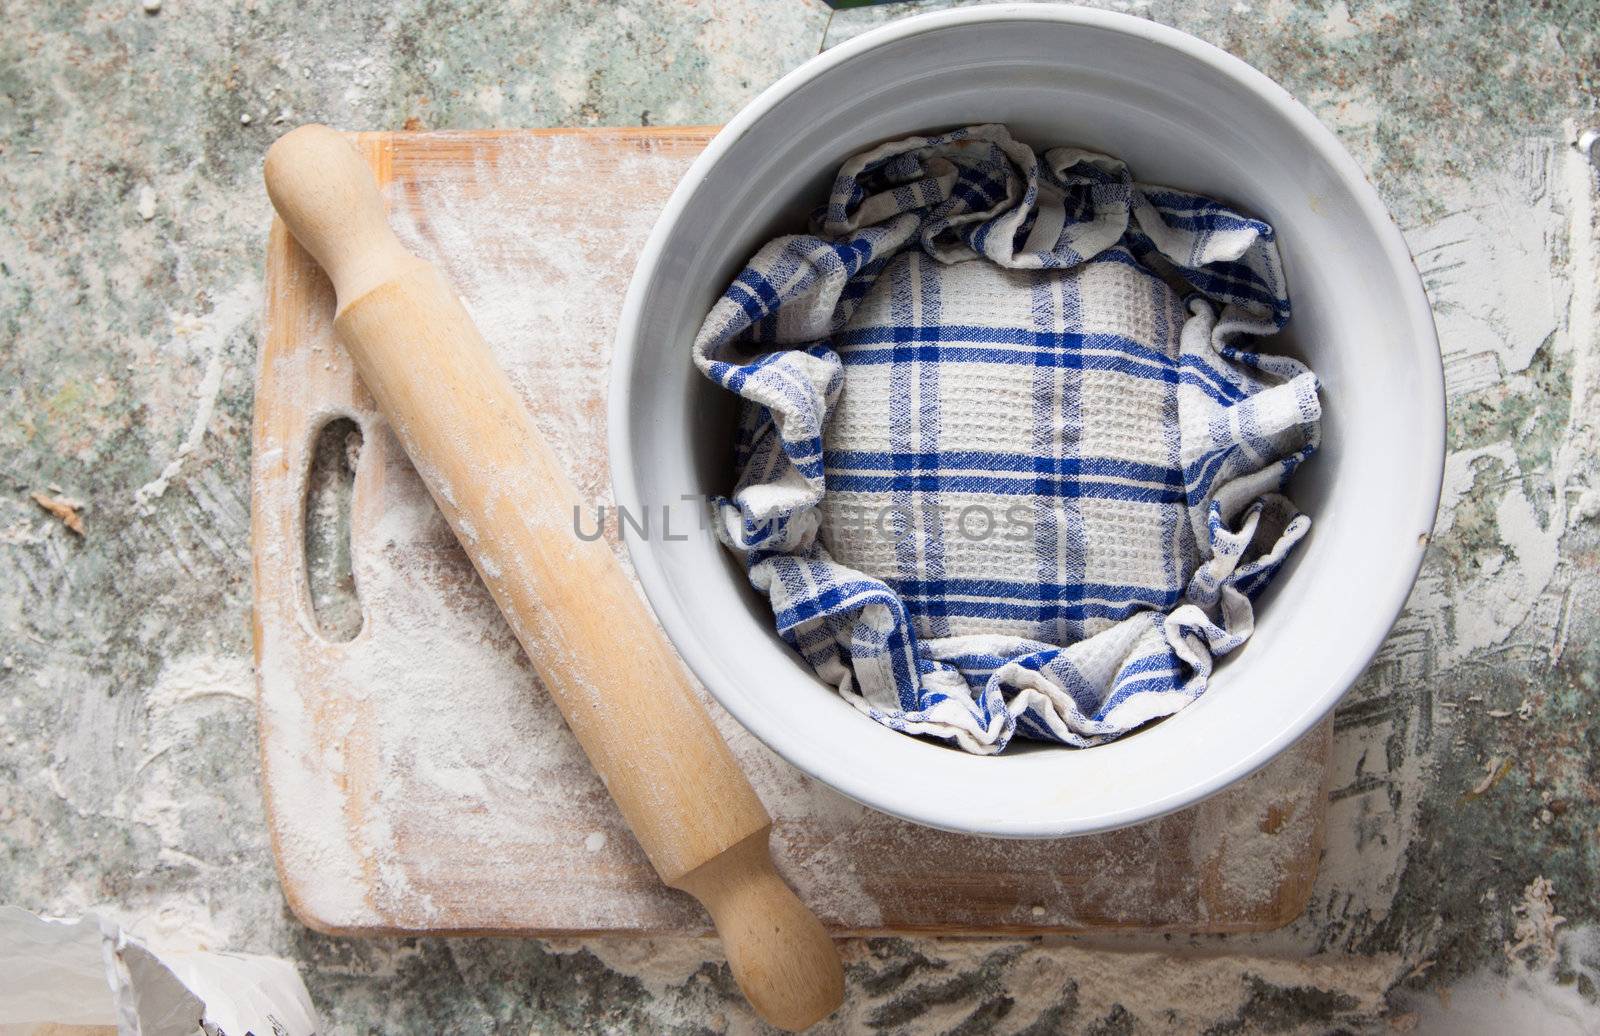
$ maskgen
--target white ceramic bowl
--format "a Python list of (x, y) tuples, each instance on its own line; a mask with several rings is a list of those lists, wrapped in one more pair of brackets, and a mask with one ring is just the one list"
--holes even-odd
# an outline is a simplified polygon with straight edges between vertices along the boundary
[[(1004, 836), (1064, 836), (1130, 825), (1191, 804), (1262, 767), (1331, 710), (1374, 655), (1409, 594), (1433, 520), (1441, 482), (1444, 424), (1442, 372), (1430, 309), (1403, 240), (1361, 172), (1329, 131), (1280, 87), (1244, 63), (1181, 32), (1131, 17), (1062, 6), (1006, 5), (934, 13), (890, 24), (818, 56), (761, 94), (716, 137), (673, 194), (641, 256), (625, 303), (613, 362), (609, 445), (617, 502), (634, 513), (673, 504), (672, 539), (630, 537), (631, 554), (649, 600), (686, 662), (727, 710), (788, 762), (864, 804), (938, 828)], [(1320, 375), (1325, 390), (1324, 449), (1297, 476), (1291, 495), (1314, 518), (1312, 533), (1262, 602), (1255, 638), (1220, 668), (1207, 695), (1176, 716), (1112, 744), (1082, 751), (1017, 744), (999, 757), (978, 757), (892, 732), (852, 710), (775, 636), (769, 609), (682, 495), (725, 493), (731, 486), (732, 396), (704, 379), (690, 364), (690, 343), (706, 311), (750, 254), (770, 236), (800, 229), (842, 160), (882, 140), (981, 122), (1003, 122), (1029, 143), (1083, 145), (1126, 159), (1138, 179), (1212, 195), (1272, 222), (1278, 233), (1295, 315), (1275, 350), (1297, 353)]]

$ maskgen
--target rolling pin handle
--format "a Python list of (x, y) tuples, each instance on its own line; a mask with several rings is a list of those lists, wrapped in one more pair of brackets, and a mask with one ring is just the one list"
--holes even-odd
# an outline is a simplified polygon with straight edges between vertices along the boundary
[(266, 153), (264, 176), (269, 197), (293, 237), (308, 251), (333, 282), (340, 311), (375, 288), (411, 268), (425, 264), (403, 247), (387, 222), (384, 205), (367, 162), (344, 135), (324, 125), (309, 124), (294, 129), (277, 140)]
[(790, 1031), (802, 1031), (831, 1014), (843, 999), (843, 971), (838, 951), (817, 917), (801, 902), (775, 869), (768, 845), (769, 826), (671, 884), (698, 898), (711, 915), (735, 979), (759, 1014), (772, 1025)]

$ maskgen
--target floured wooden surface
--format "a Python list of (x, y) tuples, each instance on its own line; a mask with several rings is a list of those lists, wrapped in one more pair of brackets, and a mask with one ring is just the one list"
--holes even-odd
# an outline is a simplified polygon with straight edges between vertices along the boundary
[[(257, 653), (263, 762), (273, 837), (286, 895), (301, 918), (325, 931), (573, 932), (710, 930), (695, 901), (661, 886), (383, 422), (331, 336), (332, 289), (277, 224), (268, 253), (268, 321), (257, 397), (253, 492)], [(713, 715), (775, 819), (774, 856), (801, 895), (831, 927), (854, 932), (1139, 929), (1218, 931), (1275, 927), (1300, 912), (1316, 872), (1325, 806), (1326, 724), (1252, 780), (1195, 808), (1134, 829), (1072, 841), (1020, 842), (961, 837), (894, 820), (842, 797), (784, 764), (711, 704)], [(449, 275), (583, 495), (609, 504), (603, 430), (607, 369), (616, 316), (636, 254), (673, 185), (709, 137), (709, 131), (672, 129), (363, 136), (402, 239)], [(364, 432), (352, 504), (351, 559), (363, 617), (360, 634), (344, 644), (322, 639), (311, 612), (302, 552), (306, 472), (319, 428), (343, 415)]]

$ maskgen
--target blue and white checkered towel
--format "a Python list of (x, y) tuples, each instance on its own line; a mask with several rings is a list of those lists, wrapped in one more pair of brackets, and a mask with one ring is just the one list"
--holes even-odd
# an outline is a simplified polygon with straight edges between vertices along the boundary
[(1205, 691), (1214, 660), (1251, 636), (1253, 601), (1310, 524), (1279, 491), (1317, 444), (1320, 409), (1315, 376), (1295, 360), (1245, 351), (1240, 339), (1278, 332), (1290, 311), (1272, 228), (1196, 195), (1134, 183), (1121, 161), (1069, 147), (1037, 154), (995, 125), (888, 143), (846, 162), (808, 235), (784, 236), (763, 247), (711, 310), (693, 347), (699, 369), (746, 400), (737, 445), (738, 482), (731, 498), (716, 501), (718, 535), (745, 560), (752, 584), (770, 597), (779, 633), (856, 708), (896, 730), (944, 739), (974, 753), (999, 753), (1015, 735), (1081, 747), (1099, 744), (1180, 709)]

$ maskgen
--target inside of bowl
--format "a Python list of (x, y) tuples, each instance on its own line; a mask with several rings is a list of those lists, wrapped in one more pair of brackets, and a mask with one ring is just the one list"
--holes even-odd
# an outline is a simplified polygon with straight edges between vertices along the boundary
[(755, 249), (776, 234), (800, 229), (842, 160), (878, 142), (914, 133), (998, 121), (1035, 146), (1075, 144), (1122, 157), (1138, 179), (1215, 196), (1273, 224), (1295, 308), (1290, 330), (1270, 346), (1307, 360), (1324, 384), (1323, 450), (1296, 478), (1291, 495), (1314, 518), (1312, 532), (1262, 603), (1254, 639), (1219, 671), (1208, 694), (1176, 717), (1120, 742), (1081, 752), (1049, 747), (978, 759), (891, 732), (856, 714), (773, 635), (766, 601), (749, 588), (740, 566), (703, 527), (682, 541), (645, 543), (647, 586), (680, 652), (730, 711), (789, 760), (868, 804), (939, 826), (1001, 834), (1065, 834), (1100, 829), (1181, 806), (1259, 767), (1329, 710), (1374, 652), (1410, 586), (1436, 498), (1440, 411), (1432, 413), (1438, 375), (1430, 325), (1419, 329), (1415, 277), (1399, 268), (1381, 209), (1326, 131), (1299, 121), (1265, 80), (1247, 89), (1238, 70), (1114, 26), (1024, 18), (976, 21), (923, 32), (848, 54), (824, 74), (802, 82), (744, 128), (686, 200), (642, 296), (639, 342), (623, 384), (630, 400), (628, 490), (651, 507), (730, 489), (733, 398), (693, 370), (688, 347), (712, 302)]

